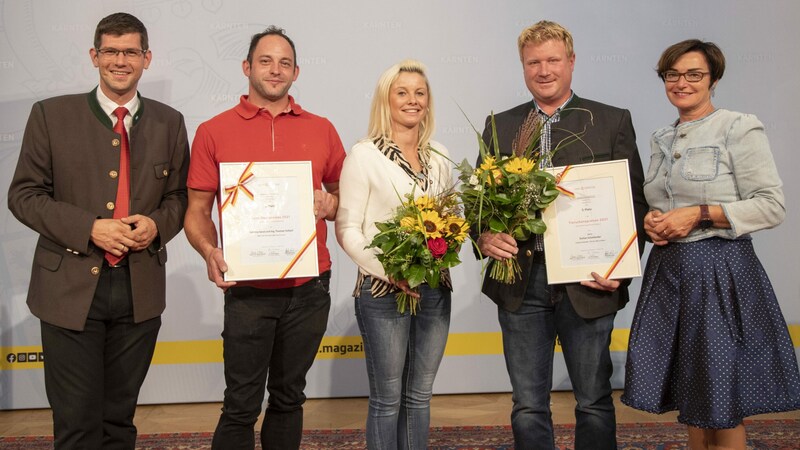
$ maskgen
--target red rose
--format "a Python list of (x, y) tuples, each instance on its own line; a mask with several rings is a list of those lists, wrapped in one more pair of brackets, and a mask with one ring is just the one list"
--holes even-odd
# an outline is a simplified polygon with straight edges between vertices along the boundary
[(427, 245), (433, 257), (437, 259), (441, 258), (448, 250), (448, 245), (446, 241), (442, 238), (433, 238), (427, 240)]

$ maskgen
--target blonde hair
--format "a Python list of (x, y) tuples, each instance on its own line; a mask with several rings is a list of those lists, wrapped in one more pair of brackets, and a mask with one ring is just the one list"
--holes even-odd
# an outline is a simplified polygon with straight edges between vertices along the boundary
[(434, 129), (434, 108), (433, 97), (425, 70), (425, 66), (419, 61), (408, 59), (392, 66), (384, 72), (380, 77), (373, 96), (370, 113), (368, 131), (368, 139), (372, 140), (380, 138), (392, 140), (392, 122), (389, 101), (390, 87), (403, 72), (416, 73), (424, 78), (428, 92), (428, 100), (427, 111), (420, 125), (420, 130), (418, 142), (418, 146), (423, 149), (427, 148)]
[(521, 58), (523, 48), (528, 44), (533, 44), (537, 45), (552, 40), (560, 41), (564, 43), (567, 56), (570, 57), (573, 55), (573, 38), (569, 31), (558, 23), (546, 20), (542, 20), (522, 31), (518, 39), (518, 48)]

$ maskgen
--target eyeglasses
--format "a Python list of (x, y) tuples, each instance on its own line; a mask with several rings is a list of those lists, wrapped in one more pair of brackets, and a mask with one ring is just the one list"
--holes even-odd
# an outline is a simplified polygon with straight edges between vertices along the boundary
[(663, 79), (668, 82), (677, 82), (682, 75), (686, 81), (690, 83), (695, 83), (701, 81), (704, 77), (704, 76), (709, 74), (709, 72), (690, 71), (682, 73), (675, 71), (667, 71), (662, 73)]
[(139, 49), (127, 49), (121, 50), (113, 48), (103, 48), (99, 49), (96, 49), (97, 53), (103, 58), (110, 59), (116, 58), (121, 52), (127, 59), (135, 59), (140, 57), (144, 55), (147, 50)]

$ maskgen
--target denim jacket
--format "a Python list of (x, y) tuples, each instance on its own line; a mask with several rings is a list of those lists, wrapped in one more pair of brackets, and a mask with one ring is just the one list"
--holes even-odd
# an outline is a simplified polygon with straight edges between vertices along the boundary
[(755, 116), (721, 109), (698, 120), (665, 127), (654, 132), (651, 141), (651, 159), (644, 185), (645, 196), (650, 207), (664, 212), (676, 208), (703, 204), (721, 205), (732, 229), (710, 228), (704, 231), (698, 228), (677, 242), (691, 242), (714, 236), (730, 239), (749, 238), (748, 233), (777, 226), (784, 220), (785, 210), (782, 186), (769, 146), (763, 125)]

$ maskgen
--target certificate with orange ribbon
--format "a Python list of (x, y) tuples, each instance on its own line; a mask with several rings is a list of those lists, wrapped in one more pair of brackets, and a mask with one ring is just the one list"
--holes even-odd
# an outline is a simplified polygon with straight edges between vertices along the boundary
[(290, 278), (318, 276), (318, 264), (311, 161), (293, 162), (262, 162), (220, 163), (220, 197), (219, 206), (223, 255), (228, 267), (225, 277), (226, 281)]
[(641, 270), (637, 238), (637, 233), (627, 160), (610, 161), (568, 166), (549, 169), (556, 177), (561, 195), (543, 211), (542, 217), (547, 227), (544, 238), (548, 283), (554, 284), (592, 280), (591, 271), (610, 279), (630, 278), (641, 276)]

